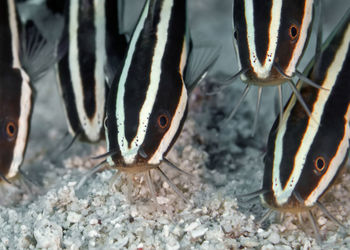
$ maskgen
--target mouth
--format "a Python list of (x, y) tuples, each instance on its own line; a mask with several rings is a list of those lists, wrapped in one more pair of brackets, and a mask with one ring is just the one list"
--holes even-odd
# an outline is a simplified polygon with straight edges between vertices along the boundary
[(290, 202), (281, 206), (278, 206), (275, 204), (268, 203), (265, 199), (261, 198), (261, 201), (264, 206), (270, 209), (283, 213), (289, 213), (296, 214), (309, 211), (310, 210), (314, 208), (314, 206), (309, 207), (305, 206), (302, 204), (298, 203)]
[(155, 169), (159, 167), (159, 165), (153, 165), (145, 163), (133, 163), (135, 164), (116, 165), (115, 167), (116, 169), (121, 171), (122, 172), (130, 173), (131, 174), (135, 174), (144, 172), (148, 171), (152, 169)]
[(280, 212), (285, 213), (287, 212), (296, 214), (297, 213), (306, 212), (314, 208), (314, 204), (313, 206), (306, 206), (304, 201), (300, 194), (296, 192), (293, 192), (293, 194), (287, 202), (281, 205), (276, 203), (276, 199), (272, 193), (267, 193), (263, 195), (260, 196), (262, 204), (266, 207)]

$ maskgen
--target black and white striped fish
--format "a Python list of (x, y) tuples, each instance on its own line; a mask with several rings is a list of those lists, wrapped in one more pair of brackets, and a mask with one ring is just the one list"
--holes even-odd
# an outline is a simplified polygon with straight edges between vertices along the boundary
[[(145, 172), (147, 182), (153, 195), (155, 194), (150, 177), (150, 169), (156, 169), (161, 176), (166, 179), (172, 188), (184, 199), (183, 195), (170, 181), (158, 166), (163, 162), (177, 169), (175, 165), (171, 164), (165, 157), (177, 138), (183, 126), (187, 111), (188, 93), (205, 74), (216, 59), (216, 53), (193, 48), (187, 34), (186, 9), (186, 0), (147, 0), (130, 41), (124, 64), (114, 81), (109, 94), (105, 124), (107, 147), (106, 162), (110, 166), (127, 173), (138, 173)], [(195, 56), (193, 51), (202, 52)]]
[[(33, 103), (33, 92), (31, 82), (36, 82), (46, 71), (53, 60), (48, 60), (54, 50), (54, 46), (49, 49), (33, 24), (34, 23), (28, 22), (25, 27), (22, 27), (18, 17), (14, 0), (0, 0), (1, 5), (0, 12), (0, 177), (6, 181), (16, 176), (23, 161), (26, 149), (30, 125), (30, 121)], [(46, 56), (46, 58), (40, 58), (40, 56)]]
[[(271, 0), (267, 1), (251, 0), (234, 0), (234, 38), (238, 61), (240, 68), (245, 70), (240, 76), (242, 80), (251, 84), (262, 85), (276, 85), (284, 82), (295, 73), (297, 65), (300, 60), (308, 40), (312, 25), (313, 16), (314, 0)], [(276, 63), (278, 65), (283, 74), (276, 69)]]
[(309, 77), (323, 88), (328, 90), (316, 89), (310, 86), (302, 86), (302, 80), (298, 84), (303, 98), (310, 108), (312, 116), (310, 117), (305, 114), (294, 94), (285, 107), (282, 122), (282, 126), (278, 127), (278, 119), (274, 124), (269, 135), (267, 152), (264, 160), (265, 168), (261, 199), (266, 206), (281, 211), (297, 212), (308, 211), (312, 222), (313, 218), (309, 209), (316, 205), (323, 210), (327, 216), (332, 218), (319, 201), (320, 197), (325, 194), (345, 165), (349, 155), (350, 127), (350, 32), (350, 8), (345, 16), (333, 33), (325, 43), (322, 53), (310, 71)]
[[(274, 85), (278, 85), (280, 104), (279, 102), (280, 111), (282, 111), (282, 96), (281, 83), (287, 82), (295, 93), (296, 90), (291, 78), (296, 75), (310, 84), (316, 87), (318, 86), (305, 77), (297, 70), (297, 66), (303, 54), (310, 36), (313, 21), (314, 11), (314, 0), (270, 0), (266, 1), (254, 0), (234, 0), (233, 12), (234, 45), (240, 70), (233, 78), (240, 76), (242, 81), (248, 83), (238, 104), (232, 111), (228, 119), (231, 119), (238, 109), (239, 106), (249, 91), (252, 85), (258, 85), (258, 92), (257, 109), (254, 124), (254, 132), (256, 124), (262, 91), (262, 87)], [(305, 104), (305, 108), (308, 113), (310, 113)], [(300, 103), (304, 103), (300, 97)]]
[[(67, 2), (65, 17), (66, 23), (64, 35), (68, 36), (68, 52), (57, 65), (58, 76), (57, 80), (64, 105), (69, 131), (75, 137), (95, 143), (103, 136), (103, 122), (105, 114), (105, 105), (108, 88), (107, 81), (112, 81), (112, 75), (123, 59), (127, 44), (124, 35), (119, 35), (118, 28), (118, 6), (117, 1), (109, 0), (72, 0)], [(60, 10), (64, 9), (61, 4), (55, 7)], [(107, 65), (111, 73), (107, 74)]]

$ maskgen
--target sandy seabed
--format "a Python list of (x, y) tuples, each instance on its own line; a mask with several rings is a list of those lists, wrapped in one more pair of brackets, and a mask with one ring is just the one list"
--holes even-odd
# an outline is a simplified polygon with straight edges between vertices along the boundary
[[(143, 176), (135, 176), (132, 180), (132, 193), (130, 198), (127, 180), (122, 174), (111, 188), (110, 180), (116, 171), (106, 169), (90, 177), (80, 189), (75, 189), (83, 174), (99, 162), (90, 158), (105, 152), (105, 144), (91, 145), (78, 142), (65, 154), (57, 156), (58, 149), (68, 141), (59, 142), (66, 131), (65, 120), (55, 84), (53, 72), (35, 86), (37, 90), (37, 101), (33, 115), (32, 128), (26, 160), (22, 169), (35, 184), (27, 184), (29, 191), (23, 184), (20, 190), (12, 184), (2, 194), (7, 204), (0, 207), (0, 249), (122, 249), (313, 249), (350, 249), (350, 236), (317, 209), (313, 209), (323, 240), (321, 244), (317, 244), (310, 222), (306, 219), (302, 226), (295, 215), (286, 214), (281, 220), (276, 213), (261, 225), (257, 223), (266, 211), (258, 199), (248, 202), (237, 201), (236, 196), (257, 190), (261, 187), (264, 166), (262, 161), (266, 146), (267, 135), (275, 117), (273, 102), (275, 90), (270, 88), (265, 91), (256, 137), (250, 137), (254, 114), (256, 93), (252, 92), (232, 120), (225, 123), (225, 119), (238, 99), (244, 86), (239, 81), (231, 87), (213, 96), (206, 96), (206, 91), (211, 90), (217, 79), (232, 72), (235, 58), (228, 58), (231, 52), (222, 56), (208, 80), (193, 92), (190, 102), (190, 111), (182, 133), (167, 157), (179, 167), (192, 175), (192, 177), (179, 173), (166, 166), (161, 167), (190, 201), (186, 205), (156, 173), (152, 174), (157, 193), (157, 203), (153, 201)], [(194, 16), (204, 11), (214, 15), (206, 15), (212, 26), (197, 30), (197, 37), (203, 37), (207, 29), (222, 35), (223, 51), (232, 51), (230, 32), (230, 0), (216, 5), (217, 10), (210, 12), (211, 0), (195, 1)], [(350, 174), (347, 170), (340, 179), (340, 183), (333, 186), (322, 201), (328, 210), (347, 227), (350, 227)], [(224, 20), (216, 20), (220, 12), (228, 13)], [(192, 19), (192, 26), (203, 22), (200, 17)], [(334, 1), (341, 5), (344, 1)]]

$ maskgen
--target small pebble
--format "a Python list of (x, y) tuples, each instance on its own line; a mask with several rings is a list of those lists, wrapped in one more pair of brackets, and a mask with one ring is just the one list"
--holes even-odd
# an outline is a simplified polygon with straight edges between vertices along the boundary
[(262, 246), (261, 250), (275, 250), (276, 249), (272, 244), (269, 244)]
[(322, 216), (318, 218), (317, 222), (319, 226), (325, 225), (327, 223), (327, 219), (324, 217)]
[(191, 232), (192, 237), (195, 238), (203, 236), (208, 230), (208, 228), (204, 227), (199, 227), (192, 231)]
[(82, 217), (82, 215), (74, 212), (69, 212), (67, 217), (67, 221), (69, 221), (71, 223), (76, 223), (80, 221)]
[(241, 237), (240, 240), (241, 244), (246, 247), (250, 248), (254, 248), (259, 246), (259, 242), (257, 241), (253, 238)]
[(280, 237), (278, 233), (274, 232), (272, 232), (268, 238), (268, 241), (271, 242), (271, 243), (276, 245), (277, 244), (280, 242)]
[(196, 221), (197, 222), (193, 222), (190, 224), (185, 226), (184, 231), (186, 232), (191, 231), (200, 225), (200, 223)]
[(41, 248), (60, 249), (61, 247), (61, 240), (63, 235), (62, 228), (58, 225), (57, 224), (46, 219), (42, 219), (38, 221), (37, 221), (34, 226), (34, 236), (37, 242), (36, 248)]
[(98, 237), (99, 235), (99, 233), (95, 230), (91, 230), (90, 232), (89, 230), (88, 236), (91, 238)]
[[(98, 224), (98, 219), (94, 218), (92, 219), (90, 219), (89, 223), (90, 225), (94, 225)], [(113, 224), (113, 223), (112, 222), (112, 224)]]
[(287, 237), (287, 238), (289, 242), (291, 242), (295, 240), (295, 236), (292, 234)]
[(157, 201), (158, 204), (162, 205), (163, 204), (167, 204), (169, 201), (169, 199), (165, 197), (161, 196), (157, 196), (159, 197), (156, 197)]

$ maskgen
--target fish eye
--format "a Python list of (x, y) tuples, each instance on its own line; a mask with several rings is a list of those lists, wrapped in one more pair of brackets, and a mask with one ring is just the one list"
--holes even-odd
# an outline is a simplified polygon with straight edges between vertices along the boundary
[(167, 128), (169, 124), (169, 116), (167, 114), (163, 113), (164, 114), (161, 114), (158, 116), (157, 123), (160, 128), (163, 129)]
[(314, 165), (316, 169), (318, 172), (322, 172), (326, 167), (326, 162), (324, 158), (325, 157), (320, 156), (319, 157), (318, 156), (314, 162)]
[(15, 136), (17, 131), (17, 127), (16, 127), (15, 123), (10, 121), (10, 123), (9, 121), (6, 125), (6, 135), (7, 135), (9, 139), (11, 139)]
[(298, 36), (298, 29), (297, 25), (293, 24), (292, 24), (289, 29), (289, 35), (292, 41), (294, 41)]

